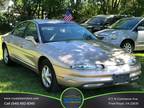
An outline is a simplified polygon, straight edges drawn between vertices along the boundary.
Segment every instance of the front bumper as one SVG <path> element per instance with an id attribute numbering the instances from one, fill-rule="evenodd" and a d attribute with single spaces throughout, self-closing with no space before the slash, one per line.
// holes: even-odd
<path id="1" fill-rule="evenodd" d="M 60 67 L 54 66 L 56 74 L 57 79 L 59 84 L 66 86 L 78 87 L 87 88 L 96 88 L 104 86 L 116 85 L 125 84 L 134 81 L 138 79 L 141 73 L 141 68 L 140 64 L 138 64 L 134 66 L 127 66 L 129 65 L 121 66 L 115 66 L 109 67 L 109 70 L 102 72 L 95 72 L 94 70 L 84 71 L 80 71 L 69 69 L 62 68 Z M 114 68 L 112 69 L 110 71 L 110 68 Z"/>

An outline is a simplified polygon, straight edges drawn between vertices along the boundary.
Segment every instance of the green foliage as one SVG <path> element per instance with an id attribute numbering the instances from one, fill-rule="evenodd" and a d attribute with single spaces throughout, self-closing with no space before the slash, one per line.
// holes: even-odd
<path id="1" fill-rule="evenodd" d="M 77 22 L 83 22 L 89 18 L 93 16 L 96 16 L 98 12 L 98 7 L 96 7 L 91 3 L 88 3 L 84 4 L 80 7 L 82 8 L 79 8 L 78 12 L 76 9 L 74 12 L 74 18 L 75 18 Z"/>
<path id="2" fill-rule="evenodd" d="M 75 21 L 81 22 L 86 19 L 95 15 L 100 14 L 123 14 L 135 16 L 140 16 L 144 14 L 143 9 L 144 11 L 144 0 L 75 0 L 77 1 L 73 0 L 13 0 L 15 5 L 14 6 L 14 11 L 18 12 L 20 15 L 19 19 L 25 20 L 28 19 L 39 18 L 43 18 L 46 16 L 48 16 L 48 18 L 63 18 L 63 14 L 64 15 L 67 8 L 71 8 L 72 10 Z"/>
<path id="3" fill-rule="evenodd" d="M 42 11 L 45 11 L 48 17 L 51 18 L 56 18 L 61 16 L 62 18 L 62 15 L 66 7 L 65 6 L 65 0 L 43 0 L 42 3 Z"/>
<path id="4" fill-rule="evenodd" d="M 0 31 L 2 34 L 6 33 L 11 30 L 11 28 L 9 18 L 7 14 L 0 14 Z"/>
<path id="5" fill-rule="evenodd" d="M 98 14 L 119 14 L 135 16 L 142 16 L 144 13 L 144 0 L 75 0 L 77 1 L 73 0 L 13 0 L 14 4 L 12 11 L 13 12 L 7 13 L 10 14 L 6 16 L 9 18 L 5 18 L 5 17 L 0 15 L 1 20 L 5 20 L 0 23 L 9 22 L 7 21 L 14 23 L 17 21 L 21 21 L 36 18 L 45 18 L 46 16 L 50 19 L 54 18 L 57 19 L 62 19 L 65 13 L 68 8 L 71 8 L 74 19 L 74 21 L 78 22 L 82 22 L 89 18 Z M 0 5 L 3 4 L 4 0 L 0 0 Z M 18 14 L 15 17 L 14 13 Z"/>

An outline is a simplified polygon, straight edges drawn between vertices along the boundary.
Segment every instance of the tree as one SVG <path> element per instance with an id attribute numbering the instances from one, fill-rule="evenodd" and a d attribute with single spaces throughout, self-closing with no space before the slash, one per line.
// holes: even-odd
<path id="1" fill-rule="evenodd" d="M 36 12 L 39 4 L 40 0 L 13 0 L 14 4 L 14 9 L 16 13 L 19 13 L 21 17 L 25 20 L 26 19 L 30 19 L 34 18 Z"/>
<path id="2" fill-rule="evenodd" d="M 0 6 L 3 6 L 3 4 L 5 0 L 0 0 Z"/>
<path id="3" fill-rule="evenodd" d="M 54 18 L 52 17 L 56 18 L 60 16 L 60 14 L 61 16 L 64 11 L 65 7 L 64 2 L 66 1 L 64 0 L 42 0 L 42 17 L 45 11 L 46 13 L 47 14 L 49 18 Z"/>
<path id="4" fill-rule="evenodd" d="M 94 16 L 98 14 L 124 14 L 129 15 L 140 16 L 144 14 L 143 9 L 144 11 L 144 0 L 13 0 L 14 4 L 14 12 L 20 14 L 19 20 L 23 20 L 37 18 L 43 18 L 46 16 L 48 16 L 48 18 L 63 18 L 63 16 L 68 8 L 70 8 L 72 11 L 73 16 L 76 22 L 77 21 L 82 21 L 90 17 Z M 3 3 L 4 0 L 0 0 L 0 4 Z"/>
<path id="5" fill-rule="evenodd" d="M 118 12 L 120 9 L 119 10 L 120 4 L 122 0 L 95 0 L 97 1 L 97 5 L 101 8 L 99 8 L 99 13 L 108 14 L 113 14 L 118 13 Z"/>

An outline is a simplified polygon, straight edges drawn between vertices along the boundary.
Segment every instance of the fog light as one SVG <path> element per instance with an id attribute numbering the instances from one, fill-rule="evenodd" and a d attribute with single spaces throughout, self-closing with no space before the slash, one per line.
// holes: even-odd
<path id="1" fill-rule="evenodd" d="M 95 87 L 103 86 L 105 84 L 103 83 L 100 83 L 96 84 L 89 84 L 83 85 L 84 88 Z"/>
<path id="2" fill-rule="evenodd" d="M 131 78 L 131 81 L 137 80 L 139 77 L 137 76 L 138 77 Z"/>
<path id="3" fill-rule="evenodd" d="M 133 77 L 137 76 L 141 74 L 141 72 L 134 72 L 136 73 L 131 73 L 130 76 L 130 78 Z"/>

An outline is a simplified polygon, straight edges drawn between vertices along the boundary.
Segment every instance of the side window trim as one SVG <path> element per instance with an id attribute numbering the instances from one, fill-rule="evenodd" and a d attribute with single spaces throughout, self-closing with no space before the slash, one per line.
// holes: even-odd
<path id="1" fill-rule="evenodd" d="M 35 25 L 37 36 L 38 40 L 37 44 L 38 43 L 40 42 L 39 33 L 38 35 L 38 30 L 37 26 L 34 22 L 30 21 L 27 25 L 27 26 L 24 32 L 24 37 L 26 37 L 25 34 L 26 36 L 26 31 L 27 31 L 30 24 L 34 24 Z"/>
<path id="2" fill-rule="evenodd" d="M 144 20 L 140 20 L 142 21 L 138 22 L 138 24 L 134 27 L 132 31 L 137 32 L 137 30 L 138 26 L 142 23 L 144 23 Z"/>
<path id="3" fill-rule="evenodd" d="M 25 35 L 29 25 L 30 25 L 31 21 L 30 23 L 29 21 L 24 31 L 24 37 L 25 39 Z"/>
<path id="4" fill-rule="evenodd" d="M 15 26 L 16 27 L 12 30 L 11 35 L 18 37 L 24 38 L 20 36 L 18 36 L 14 35 L 15 30 L 22 24 L 26 23 L 25 28 L 23 32 L 23 36 L 24 36 L 24 34 L 29 22 L 26 21 L 22 22 Z"/>

